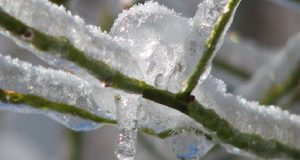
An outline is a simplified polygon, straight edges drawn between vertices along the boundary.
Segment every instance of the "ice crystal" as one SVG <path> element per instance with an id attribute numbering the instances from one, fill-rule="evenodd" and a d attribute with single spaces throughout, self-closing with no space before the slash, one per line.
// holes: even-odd
<path id="1" fill-rule="evenodd" d="M 139 100 L 140 96 L 132 95 L 127 96 L 126 98 L 116 94 L 115 98 L 117 110 L 118 121 L 119 135 L 118 148 L 116 151 L 117 158 L 120 160 L 133 160 L 136 152 L 137 138 L 137 134 L 138 128 L 137 130 L 138 112 L 138 108 L 140 105 Z"/>
<path id="2" fill-rule="evenodd" d="M 248 101 L 241 97 L 232 95 L 226 92 L 226 87 L 222 81 L 218 80 L 211 76 L 201 84 L 200 84 L 194 92 L 194 94 L 199 102 L 205 106 L 205 107 L 213 109 L 219 115 L 226 120 L 235 128 L 239 129 L 241 132 L 259 135 L 268 140 L 275 139 L 285 144 L 295 147 L 299 149 L 300 147 L 300 141 L 297 137 L 300 131 L 300 117 L 297 115 L 291 114 L 275 106 L 262 106 L 255 102 Z"/>
<path id="3" fill-rule="evenodd" d="M 102 33 L 99 27 L 88 25 L 78 16 L 72 16 L 70 12 L 67 12 L 63 6 L 58 6 L 49 2 L 46 0 L 28 0 L 24 1 L 20 0 L 16 1 L 6 0 L 0 0 L 0 7 L 6 11 L 6 12 L 22 21 L 26 24 L 47 34 L 55 36 L 60 36 L 68 38 L 75 47 L 83 51 L 92 58 L 103 61 L 121 71 L 129 75 L 137 78 L 141 78 L 138 69 L 135 65 L 134 59 L 128 53 L 128 52 L 115 43 L 109 35 Z M 50 56 L 46 54 L 41 54 L 38 50 L 27 45 L 21 41 L 15 39 L 19 44 L 22 47 L 29 49 L 43 59 L 48 63 L 75 71 L 80 70 L 80 68 L 73 64 L 73 65 L 58 57 Z M 5 35 L 10 36 L 8 32 L 2 31 Z M 124 66 L 131 66 L 129 67 L 122 67 Z"/>
<path id="4" fill-rule="evenodd" d="M 206 0 L 200 4 L 196 16 L 190 19 L 182 17 L 175 12 L 164 7 L 155 2 L 150 1 L 143 5 L 137 5 L 119 15 L 111 31 L 111 35 L 113 35 L 115 40 L 121 45 L 128 48 L 130 54 L 137 59 L 139 65 L 146 78 L 145 81 L 159 88 L 166 89 L 173 92 L 177 92 L 184 87 L 186 78 L 191 74 L 201 56 L 205 46 L 204 45 L 206 40 L 210 34 L 214 25 L 217 21 L 219 17 L 226 9 L 225 5 L 227 1 L 218 2 Z M 205 73 L 201 79 L 204 80 L 210 71 L 210 65 L 208 65 Z"/>
<path id="5" fill-rule="evenodd" d="M 98 91 L 102 88 L 95 88 L 86 81 L 68 73 L 51 69 L 47 69 L 40 66 L 34 66 L 28 63 L 13 59 L 7 56 L 5 57 L 0 55 L 0 88 L 10 90 L 21 92 L 27 94 L 39 95 L 52 101 L 60 102 L 80 107 L 93 112 L 107 118 L 106 112 L 116 112 L 112 109 L 110 109 L 103 104 L 95 101 L 93 96 L 97 95 L 98 96 L 106 92 Z M 88 130 L 97 128 L 100 126 L 95 123 L 70 116 L 68 116 L 61 114 L 57 114 L 53 112 L 33 110 L 29 107 L 22 105 L 15 107 L 12 105 L 1 103 L 1 108 L 4 109 L 15 110 L 28 113 L 33 112 L 44 113 L 64 124 L 76 130 Z M 115 117 L 108 117 L 108 118 L 115 119 Z"/>

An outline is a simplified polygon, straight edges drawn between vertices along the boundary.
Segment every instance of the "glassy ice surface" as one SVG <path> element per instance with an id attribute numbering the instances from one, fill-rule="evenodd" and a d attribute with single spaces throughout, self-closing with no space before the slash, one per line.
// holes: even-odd
<path id="1" fill-rule="evenodd" d="M 300 142 L 299 138 L 297 138 L 300 132 L 300 117 L 283 110 L 275 106 L 262 106 L 255 102 L 248 101 L 243 98 L 226 93 L 226 88 L 225 84 L 221 81 L 214 78 L 215 77 L 210 76 L 201 84 L 197 87 L 193 94 L 195 95 L 197 100 L 205 107 L 212 109 L 219 115 L 226 120 L 235 128 L 239 130 L 244 133 L 256 134 L 268 140 L 272 139 L 277 140 L 282 143 L 287 144 L 296 148 L 300 149 Z"/>
<path id="2" fill-rule="evenodd" d="M 90 57 L 99 60 L 103 61 L 111 66 L 124 73 L 137 78 L 141 78 L 138 67 L 135 67 L 136 62 L 134 62 L 134 59 L 128 54 L 126 50 L 115 43 L 110 36 L 106 34 L 101 32 L 100 28 L 90 25 L 86 25 L 84 21 L 80 17 L 76 16 L 72 16 L 70 12 L 67 12 L 63 6 L 58 6 L 49 2 L 48 0 L 25 0 L 27 1 L 20 0 L 16 1 L 6 0 L 0 0 L 0 7 L 6 11 L 6 12 L 20 20 L 26 24 L 47 34 L 55 36 L 62 36 L 68 38 L 75 47 L 83 51 Z M 54 59 L 53 56 L 44 56 L 40 54 L 36 54 L 46 60 L 46 62 L 51 63 L 57 66 L 56 59 L 60 59 L 58 58 Z M 25 43 L 18 42 L 21 46 L 26 48 L 30 48 L 30 46 L 26 46 Z M 60 63 L 63 63 L 63 60 L 60 60 Z M 8 33 L 3 33 L 6 35 Z"/>
<path id="3" fill-rule="evenodd" d="M 228 0 L 204 0 L 203 2 L 198 5 L 198 9 L 196 14 L 195 16 L 191 21 L 193 27 L 192 31 L 190 47 L 193 50 L 191 51 L 197 53 L 199 52 L 203 52 L 205 48 L 206 41 L 210 35 L 213 30 L 213 28 L 218 21 L 221 15 L 229 11 L 227 7 Z M 209 76 L 211 68 L 212 62 L 217 52 L 223 43 L 225 35 L 228 29 L 232 22 L 233 18 L 233 17 L 234 16 L 230 17 L 230 22 L 228 22 L 220 38 L 219 39 L 218 43 L 216 45 L 215 49 L 206 66 L 206 69 L 202 74 L 200 78 L 200 83 L 204 80 Z M 187 60 L 185 61 L 191 62 L 194 60 L 194 56 L 186 56 Z M 191 65 L 187 66 L 192 68 L 191 69 L 192 71 L 195 66 Z M 234 15 L 236 10 L 236 8 L 235 8 L 232 15 Z"/>
<path id="4" fill-rule="evenodd" d="M 166 108 L 166 106 L 147 100 L 143 99 L 141 99 L 141 103 L 142 105 L 140 109 L 138 124 L 139 128 L 150 128 L 154 130 L 157 133 L 172 129 L 176 130 L 184 127 L 188 127 L 197 129 L 201 130 L 206 133 L 210 133 L 205 129 L 204 130 L 203 126 L 192 119 L 188 116 L 174 109 L 170 108 Z"/>
<path id="5" fill-rule="evenodd" d="M 205 136 L 199 136 L 192 132 L 184 132 L 180 134 L 170 137 L 165 140 L 167 144 L 176 155 L 178 159 L 191 160 L 197 160 L 202 158 L 214 145 L 213 141 L 207 140 Z"/>
<path id="6" fill-rule="evenodd" d="M 150 1 L 143 5 L 138 5 L 131 8 L 131 9 L 120 14 L 113 27 L 111 33 L 116 41 L 123 46 L 128 48 L 129 52 L 134 58 L 138 59 L 139 65 L 146 78 L 145 81 L 158 87 L 163 89 L 167 89 L 173 92 L 177 92 L 185 86 L 186 77 L 188 77 L 195 67 L 202 54 L 205 42 L 218 18 L 226 10 L 225 5 L 227 1 L 221 3 L 217 2 L 204 1 L 203 3 L 200 3 L 198 11 L 195 17 L 191 19 L 182 17 L 173 11 L 159 5 L 158 3 Z M 210 72 L 210 65 L 208 65 L 205 73 L 201 80 L 204 80 Z"/>
<path id="7" fill-rule="evenodd" d="M 144 5 L 133 6 L 131 9 L 120 14 L 113 27 L 111 33 L 120 44 L 129 49 L 129 53 L 134 57 L 139 60 L 139 65 L 142 71 L 147 77 L 145 81 L 156 86 L 157 87 L 174 91 L 178 91 L 183 80 L 182 73 L 186 64 L 183 64 L 182 58 L 185 52 L 184 43 L 191 28 L 187 18 L 181 17 L 174 12 L 162 6 L 155 2 L 148 2 Z"/>
<path id="8" fill-rule="evenodd" d="M 138 99 L 142 97 L 135 95 L 128 95 L 125 97 L 123 97 L 119 95 L 115 95 L 115 99 L 117 110 L 118 125 L 119 133 L 118 147 L 116 151 L 116 155 L 119 160 L 134 160 L 135 155 L 136 151 L 137 141 L 137 134 L 138 128 L 137 130 L 138 113 L 140 104 L 138 100 Z"/>
<path id="9" fill-rule="evenodd" d="M 99 28 L 92 26 L 86 26 L 82 19 L 69 13 L 62 7 L 58 7 L 45 0 L 27 0 L 22 1 L 0 0 L 0 7 L 10 14 L 21 20 L 28 25 L 48 34 L 67 37 L 74 45 L 91 57 L 103 61 L 126 74 L 146 81 L 154 86 L 176 92 L 185 86 L 186 77 L 193 71 L 202 54 L 205 42 L 220 15 L 228 10 L 225 6 L 227 1 L 207 0 L 200 4 L 196 16 L 190 19 L 182 17 L 174 12 L 154 2 L 149 2 L 144 5 L 139 5 L 121 14 L 115 23 L 111 33 L 113 38 L 101 32 Z M 170 129 L 175 130 L 182 127 L 190 127 L 202 130 L 203 132 L 208 133 L 203 126 L 180 112 L 146 100 L 139 100 L 142 105 L 140 111 L 133 107 L 138 101 L 132 101 L 129 96 L 124 96 L 124 100 L 117 102 L 117 108 L 124 108 L 115 113 L 116 105 L 112 104 L 114 91 L 109 89 L 104 91 L 102 87 L 95 87 L 97 82 L 87 82 L 73 75 L 60 71 L 48 70 L 26 64 L 21 64 L 12 65 L 15 60 L 4 58 L 3 65 L 15 67 L 12 71 L 16 71 L 18 76 L 24 73 L 21 79 L 13 77 L 11 83 L 3 81 L 3 87 L 11 85 L 11 89 L 22 92 L 35 94 L 49 99 L 79 106 L 86 103 L 91 103 L 90 111 L 107 117 L 118 118 L 120 133 L 120 142 L 117 154 L 120 159 L 125 158 L 133 159 L 135 151 L 136 135 L 137 126 L 141 128 L 149 128 L 158 133 Z M 195 94 L 200 101 L 217 111 L 221 115 L 227 118 L 237 128 L 246 132 L 241 119 L 244 115 L 239 117 L 240 121 L 236 122 L 231 119 L 232 115 L 227 114 L 230 107 L 223 109 L 213 100 L 219 100 L 228 104 L 232 104 L 236 115 L 243 114 L 244 108 L 237 108 L 242 105 L 252 113 L 252 117 L 248 116 L 246 120 L 252 125 L 253 121 L 260 120 L 264 121 L 264 114 L 260 114 L 257 119 L 253 120 L 253 113 L 265 111 L 254 110 L 255 107 L 243 101 L 232 98 L 225 93 L 223 84 L 212 78 L 206 78 L 210 71 L 210 65 L 208 65 L 205 76 L 200 79 L 204 81 L 200 86 L 201 92 Z M 177 158 L 200 158 L 214 145 L 203 137 L 199 137 L 192 133 L 184 133 L 169 138 L 169 144 L 177 144 L 173 149 L 177 154 Z M 81 123 L 81 119 L 55 113 L 49 111 L 45 113 L 69 126 L 76 126 L 80 128 L 90 129 L 90 123 Z M 75 65 L 57 57 L 49 56 L 41 57 L 55 65 L 61 64 L 62 68 L 66 65 L 68 69 L 74 69 L 78 75 L 84 78 L 87 72 L 80 74 L 80 69 Z M 284 126 L 280 123 L 288 123 L 291 127 L 295 124 L 298 117 L 284 113 L 273 106 L 273 110 L 284 117 L 279 123 L 279 128 Z M 17 38 L 9 35 L 6 31 L 1 32 L 18 42 L 23 47 L 28 48 L 39 55 L 39 51 L 27 45 Z M 22 105 L 23 111 L 35 113 L 44 113 L 44 111 L 35 111 L 26 106 Z M 1 66 L 0 71 L 4 71 L 2 75 L 12 75 L 13 72 L 5 71 Z M 9 104 L 1 104 L 8 109 L 17 107 Z M 126 116 L 134 114 L 140 112 L 139 116 Z M 252 128 L 259 128 L 258 124 L 253 124 Z M 267 109 L 267 116 L 273 118 Z M 284 141 L 285 139 L 276 135 L 278 139 Z M 219 86 L 219 90 L 215 90 L 215 86 Z M 191 134 L 188 139 L 185 134 Z M 257 133 L 264 134 L 264 130 Z M 94 104 L 99 108 L 93 108 Z M 46 93 L 45 88 L 50 91 Z M 267 133 L 265 137 L 269 138 Z"/>
<path id="10" fill-rule="evenodd" d="M 300 33 L 294 37 L 290 39 L 288 43 L 282 50 L 278 52 L 276 56 L 272 57 L 272 59 L 258 70 L 250 82 L 240 87 L 237 93 L 241 94 L 244 97 L 251 100 L 258 100 L 262 98 L 266 93 L 269 90 L 275 85 L 279 84 L 287 80 L 298 67 L 299 69 L 300 59 L 300 52 L 299 54 L 300 46 Z"/>
<path id="11" fill-rule="evenodd" d="M 95 88 L 87 82 L 75 76 L 65 72 L 56 70 L 48 69 L 38 66 L 32 66 L 31 64 L 17 60 L 18 59 L 12 59 L 9 57 L 0 56 L 0 88 L 19 92 L 27 94 L 32 94 L 40 96 L 52 101 L 65 103 L 71 105 L 75 105 L 81 108 L 85 109 L 94 113 L 108 118 L 115 119 L 115 114 L 107 115 L 108 112 L 114 113 L 115 111 L 111 109 L 105 107 L 105 103 L 95 102 L 93 97 L 96 93 L 101 99 L 101 95 L 106 95 L 100 88 Z M 84 120 L 70 116 L 62 114 L 57 114 L 53 112 L 45 111 L 38 111 L 48 115 L 60 121 L 70 127 L 77 130 L 89 130 L 100 126 L 89 121 Z M 18 106 L 17 108 L 24 111 L 30 109 L 26 107 L 22 107 Z M 9 109 L 8 105 L 9 106 L 14 106 L 6 104 L 1 108 Z"/>

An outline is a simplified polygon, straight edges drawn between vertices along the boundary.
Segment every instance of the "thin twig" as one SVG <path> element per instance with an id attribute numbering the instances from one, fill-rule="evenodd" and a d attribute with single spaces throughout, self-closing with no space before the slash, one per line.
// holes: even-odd
<path id="1" fill-rule="evenodd" d="M 198 83 L 201 76 L 205 73 L 207 65 L 209 65 L 214 57 L 213 56 L 216 51 L 216 48 L 219 41 L 224 31 L 230 22 L 235 10 L 239 4 L 241 0 L 229 0 L 229 1 L 226 7 L 227 10 L 222 14 L 212 30 L 211 34 L 207 40 L 204 47 L 204 52 L 197 65 L 196 68 L 189 78 L 188 77 L 187 85 L 184 91 L 182 91 L 179 95 L 186 98 L 190 96 L 192 91 L 194 90 Z"/>

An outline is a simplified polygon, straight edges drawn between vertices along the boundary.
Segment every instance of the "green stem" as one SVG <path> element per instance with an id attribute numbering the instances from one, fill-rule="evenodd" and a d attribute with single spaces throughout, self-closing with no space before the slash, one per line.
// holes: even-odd
<path id="1" fill-rule="evenodd" d="M 253 134 L 243 133 L 236 129 L 214 111 L 206 107 L 195 101 L 189 101 L 186 99 L 179 98 L 178 95 L 165 90 L 158 89 L 144 82 L 129 77 L 115 70 L 101 61 L 95 60 L 88 57 L 81 51 L 73 46 L 66 38 L 60 37 L 54 37 L 40 32 L 28 26 L 16 19 L 12 17 L 0 9 L 0 25 L 12 34 L 30 44 L 41 51 L 52 53 L 60 53 L 62 57 L 71 61 L 88 70 L 93 75 L 101 81 L 111 84 L 112 87 L 132 93 L 140 94 L 145 98 L 180 111 L 189 116 L 200 123 L 206 128 L 216 134 L 210 135 L 213 139 L 222 143 L 229 144 L 238 148 L 248 151 L 265 158 L 281 158 L 300 159 L 300 152 L 299 150 L 288 145 L 274 140 L 268 140 L 264 139 L 258 135 Z M 46 100 L 37 96 L 21 94 L 6 94 L 7 92 L 2 91 L 0 95 L 2 95 L 0 100 L 5 102 L 7 101 L 14 104 L 26 104 L 39 109 L 48 109 L 50 108 L 61 113 L 69 113 L 76 116 L 85 117 L 86 119 L 95 120 L 99 122 L 107 122 L 107 120 L 80 109 L 73 106 L 53 102 L 53 106 Z M 221 35 L 222 28 L 226 23 L 230 15 L 226 14 L 220 19 L 225 19 L 218 23 L 216 29 L 213 33 L 217 38 L 220 33 Z M 240 0 L 231 0 L 229 7 L 231 8 L 236 5 Z M 214 37 L 211 41 L 217 41 Z M 117 123 L 114 121 L 110 121 L 110 123 Z M 164 134 L 160 134 L 160 136 L 164 136 Z"/>
<path id="2" fill-rule="evenodd" d="M 294 70 L 286 80 L 281 83 L 277 84 L 275 84 L 272 86 L 270 88 L 263 97 L 260 101 L 260 103 L 265 105 L 274 104 L 281 98 L 296 87 L 299 83 L 300 85 L 300 71 L 299 66 L 300 68 L 300 61 L 296 66 Z"/>
<path id="3" fill-rule="evenodd" d="M 205 136 L 207 140 L 213 140 L 213 137 L 210 135 L 205 133 L 198 129 L 187 127 L 182 127 L 180 128 L 172 129 L 160 132 L 161 133 L 158 133 L 153 130 L 148 128 L 144 128 L 140 129 L 140 131 L 149 135 L 152 135 L 158 137 L 162 139 L 165 139 L 171 136 L 180 134 L 181 133 L 188 132 L 196 134 L 194 135 Z"/>
<path id="4" fill-rule="evenodd" d="M 62 5 L 66 6 L 69 2 L 69 0 L 49 0 L 49 1 L 58 5 Z"/>
<path id="5" fill-rule="evenodd" d="M 204 51 L 202 56 L 199 61 L 199 62 L 196 67 L 196 68 L 189 78 L 187 82 L 187 86 L 183 92 L 182 92 L 178 94 L 184 97 L 187 97 L 191 95 L 191 93 L 197 85 L 201 76 L 205 73 L 206 69 L 206 68 L 211 62 L 215 52 L 216 52 L 216 48 L 219 41 L 222 36 L 223 33 L 230 22 L 235 10 L 240 2 L 240 0 L 229 0 L 229 1 L 226 7 L 227 11 L 223 13 L 220 17 L 218 21 L 215 25 L 211 33 L 211 34 L 207 40 L 204 47 Z"/>
<path id="6" fill-rule="evenodd" d="M 11 104 L 19 105 L 27 105 L 33 107 L 33 108 L 48 111 L 52 111 L 64 114 L 66 114 L 82 118 L 83 119 L 90 120 L 97 123 L 110 124 L 117 124 L 117 121 L 101 117 L 90 112 L 72 105 L 69 105 L 61 103 L 53 102 L 41 97 L 29 94 L 23 94 L 18 92 L 7 90 L 0 89 L 0 102 Z M 151 129 L 147 128 L 140 129 L 139 131 L 143 132 L 150 135 L 155 136 L 159 138 L 164 139 L 169 137 L 186 131 L 195 133 L 196 134 L 200 136 L 200 135 L 204 135 L 208 138 L 206 139 L 212 140 L 211 136 L 207 134 L 204 134 L 201 130 L 192 128 L 182 128 L 172 129 L 164 131 L 158 133 Z M 73 134 L 75 135 L 71 134 L 76 137 L 76 132 Z"/>
<path id="7" fill-rule="evenodd" d="M 14 104 L 18 105 L 19 104 L 23 104 L 28 105 L 36 109 L 45 110 L 50 110 L 55 111 L 59 113 L 65 113 L 69 114 L 73 116 L 76 116 L 89 120 L 99 123 L 117 124 L 115 120 L 114 120 L 103 118 L 89 112 L 85 110 L 74 106 L 61 103 L 49 101 L 49 100 L 33 95 L 28 94 L 24 94 L 12 91 L 8 91 L 1 89 L 0 90 L 0 102 Z"/>
<path id="8" fill-rule="evenodd" d="M 150 135 L 153 135 L 163 139 L 173 135 L 188 131 L 205 137 L 210 140 L 214 139 L 224 143 L 230 144 L 234 146 L 247 151 L 252 152 L 259 156 L 267 158 L 277 158 L 288 157 L 292 159 L 300 159 L 300 151 L 287 145 L 286 145 L 274 140 L 266 140 L 256 135 L 252 134 L 242 133 L 236 129 L 233 128 L 227 121 L 223 119 L 212 110 L 203 108 L 203 106 L 196 102 L 193 103 L 184 103 L 184 107 L 188 108 L 187 114 L 194 119 L 199 122 L 204 126 L 215 133 L 215 135 L 211 135 L 205 134 L 200 130 L 195 129 L 191 128 L 179 128 L 177 129 L 164 131 L 160 133 L 157 133 L 150 129 L 141 129 L 141 131 Z M 102 118 L 87 111 L 68 105 L 49 101 L 43 98 L 37 96 L 2 90 L 0 88 L 0 101 L 5 103 L 18 104 L 23 104 L 32 106 L 33 108 L 45 110 L 50 110 L 79 117 L 100 123 L 106 123 L 115 124 L 116 122 L 112 120 Z"/>

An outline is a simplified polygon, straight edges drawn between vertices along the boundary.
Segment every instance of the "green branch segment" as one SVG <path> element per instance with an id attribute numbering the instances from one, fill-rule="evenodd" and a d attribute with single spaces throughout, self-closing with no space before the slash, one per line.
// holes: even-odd
<path id="1" fill-rule="evenodd" d="M 107 119 L 100 117 L 85 110 L 74 106 L 56 102 L 53 102 L 35 95 L 28 94 L 24 94 L 13 91 L 9 91 L 1 89 L 0 90 L 0 102 L 19 105 L 20 104 L 27 105 L 32 107 L 36 109 L 45 110 L 49 110 L 64 114 L 68 114 L 74 116 L 76 116 L 99 123 L 116 124 L 116 120 Z"/>
<path id="2" fill-rule="evenodd" d="M 216 114 L 213 110 L 209 109 L 205 109 L 201 104 L 197 103 L 192 103 L 187 106 L 189 111 L 188 115 L 194 119 L 199 122 L 208 129 L 212 131 L 216 134 L 214 138 L 216 138 L 220 141 L 225 144 L 229 144 L 240 149 L 253 153 L 257 156 L 267 158 L 267 159 L 272 158 L 295 159 L 300 159 L 300 151 L 297 149 L 290 146 L 284 144 L 275 140 L 267 140 L 255 134 L 243 133 L 236 129 L 231 126 L 227 121 Z"/>
<path id="3" fill-rule="evenodd" d="M 86 56 L 83 52 L 73 46 L 66 38 L 62 37 L 56 37 L 45 34 L 35 29 L 28 26 L 6 13 L 0 8 L 0 25 L 7 30 L 12 34 L 18 38 L 23 40 L 33 45 L 38 50 L 54 54 L 60 53 L 60 56 L 71 61 L 84 68 L 91 72 L 95 77 L 102 81 L 106 83 L 110 83 L 114 88 L 123 89 L 123 90 L 138 93 L 142 93 L 144 89 L 143 90 L 143 86 L 150 86 L 141 81 L 131 78 L 129 78 L 120 72 L 115 70 L 103 62 L 98 60 L 95 60 Z"/>
<path id="4" fill-rule="evenodd" d="M 197 85 L 199 81 L 201 76 L 205 73 L 206 70 L 208 65 L 210 65 L 211 62 L 216 51 L 218 43 L 223 35 L 234 14 L 235 10 L 239 4 L 241 0 L 229 0 L 229 1 L 226 7 L 226 10 L 221 16 L 213 28 L 213 29 L 205 44 L 203 54 L 199 61 L 199 62 L 196 67 L 196 68 L 189 78 L 187 82 L 187 86 L 183 92 L 179 93 L 180 96 L 186 97 L 190 96 L 192 92 L 195 88 Z"/>
<path id="5" fill-rule="evenodd" d="M 178 135 L 179 133 L 189 131 L 201 136 L 205 136 L 209 140 L 217 139 L 223 143 L 226 143 L 247 151 L 252 152 L 259 156 L 267 158 L 284 157 L 289 157 L 293 159 L 300 159 L 300 151 L 297 150 L 273 140 L 265 140 L 258 136 L 249 134 L 242 133 L 235 129 L 223 119 L 218 116 L 214 111 L 207 109 L 195 102 L 190 104 L 186 103 L 184 107 L 188 107 L 188 112 L 191 117 L 200 122 L 209 129 L 215 132 L 217 135 L 212 135 L 206 134 L 199 130 L 191 128 L 181 128 L 170 130 L 165 131 L 158 133 L 150 129 L 145 128 L 139 130 L 145 133 L 164 139 L 174 135 L 174 130 Z M 116 124 L 116 121 L 111 120 L 100 117 L 82 109 L 73 106 L 60 103 L 52 102 L 43 98 L 33 95 L 18 93 L 13 91 L 9 91 L 0 89 L 0 101 L 4 103 L 17 104 L 23 104 L 31 106 L 36 109 L 56 111 L 57 112 L 74 116 L 93 121 L 93 122 L 111 124 Z"/>
<path id="6" fill-rule="evenodd" d="M 70 0 L 49 0 L 49 1 L 58 5 L 62 5 L 66 6 L 69 1 Z"/>
<path id="7" fill-rule="evenodd" d="M 38 50 L 50 53 L 60 53 L 61 57 L 69 60 L 88 70 L 93 75 L 100 80 L 109 84 L 114 88 L 123 90 L 132 93 L 141 94 L 145 98 L 172 108 L 181 111 L 200 123 L 215 134 L 210 135 L 211 139 L 225 144 L 229 144 L 233 146 L 266 158 L 281 158 L 300 159 L 300 151 L 297 149 L 277 141 L 264 139 L 258 135 L 253 134 L 243 133 L 231 126 L 226 120 L 222 118 L 214 111 L 205 107 L 197 102 L 193 101 L 189 101 L 181 98 L 177 95 L 165 90 L 158 89 L 141 81 L 131 78 L 115 70 L 103 62 L 89 58 L 81 51 L 73 46 L 66 38 L 60 37 L 54 37 L 40 32 L 28 26 L 4 12 L 1 8 L 0 10 L 0 26 L 4 28 L 12 34 L 35 47 Z M 97 122 L 117 123 L 114 121 L 109 121 L 100 117 L 96 116 L 76 107 L 59 103 L 51 102 L 45 99 L 32 95 L 16 93 L 11 93 L 1 90 L 0 95 L 0 100 L 7 103 L 18 104 L 26 104 L 38 109 L 47 109 L 59 112 L 60 113 L 66 113 L 88 119 Z M 208 43 L 215 45 L 232 13 L 228 14 L 222 16 L 221 20 L 217 25 Z M 146 130 L 150 133 L 157 135 L 162 138 L 168 136 L 170 132 L 156 134 L 150 130 Z M 205 56 L 214 51 L 214 46 L 208 46 Z M 232 0 L 229 6 L 231 8 L 238 4 L 239 0 Z"/>

